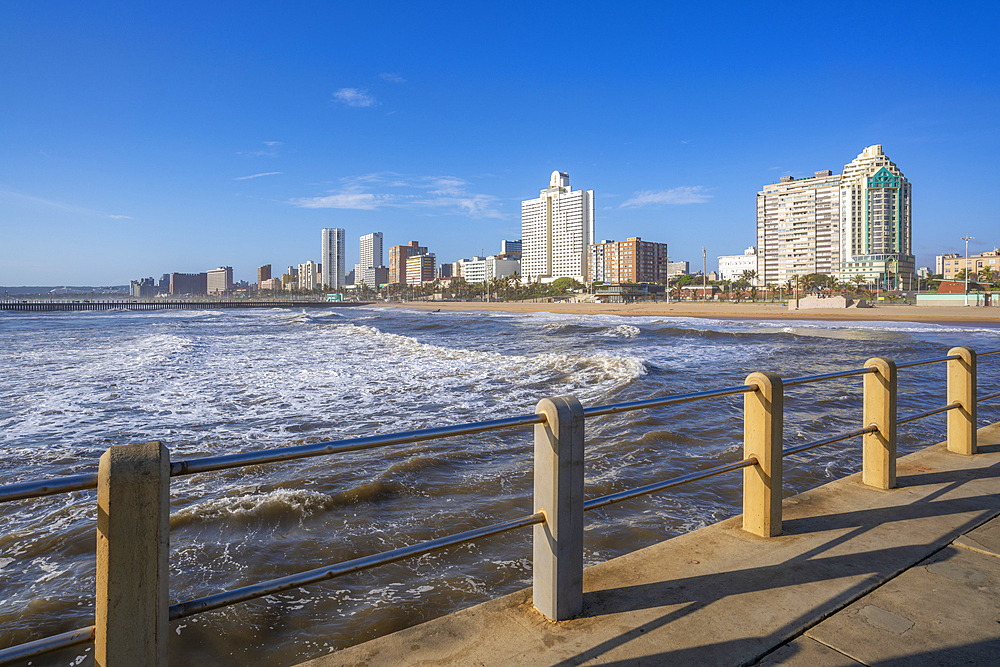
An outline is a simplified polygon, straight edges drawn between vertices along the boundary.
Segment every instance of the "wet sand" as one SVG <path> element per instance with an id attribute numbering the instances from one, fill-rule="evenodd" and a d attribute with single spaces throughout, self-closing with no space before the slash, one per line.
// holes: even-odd
<path id="1" fill-rule="evenodd" d="M 653 316 L 698 317 L 718 319 L 760 319 L 929 322 L 944 324 L 975 324 L 1000 327 L 1000 307 L 881 305 L 868 308 L 790 310 L 779 303 L 726 303 L 670 302 L 619 304 L 508 302 L 491 303 L 442 301 L 436 302 L 381 303 L 385 307 L 395 307 L 431 311 L 497 311 L 517 313 L 542 312 L 561 314 L 606 314 L 626 316 Z"/>

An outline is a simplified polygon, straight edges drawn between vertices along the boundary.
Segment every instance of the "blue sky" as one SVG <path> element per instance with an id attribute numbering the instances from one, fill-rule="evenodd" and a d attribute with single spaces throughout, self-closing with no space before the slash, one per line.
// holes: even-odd
<path id="1" fill-rule="evenodd" d="M 710 257 L 739 253 L 755 242 L 755 193 L 783 175 L 805 176 L 820 168 L 839 171 L 866 146 L 878 142 L 914 185 L 914 243 L 919 265 L 933 265 L 934 254 L 965 250 L 960 237 L 971 234 L 973 251 L 1000 246 L 997 166 L 1000 161 L 1000 20 L 994 3 L 606 3 L 259 3 L 172 3 L 4 3 L 0 17 L 0 285 L 121 284 L 139 277 L 233 265 L 236 279 L 254 280 L 256 266 L 319 261 L 321 228 L 344 227 L 349 241 L 348 264 L 358 261 L 357 238 L 381 230 L 387 246 L 418 240 L 445 262 L 499 250 L 500 239 L 520 237 L 520 200 L 536 197 L 553 170 L 568 171 L 574 188 L 595 189 L 598 238 L 641 237 L 670 244 L 671 257 L 700 265 L 702 245 Z"/>

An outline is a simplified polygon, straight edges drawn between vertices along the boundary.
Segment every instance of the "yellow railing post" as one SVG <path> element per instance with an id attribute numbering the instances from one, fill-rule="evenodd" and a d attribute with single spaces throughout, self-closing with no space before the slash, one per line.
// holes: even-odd
<path id="1" fill-rule="evenodd" d="M 95 661 L 98 667 L 165 667 L 168 631 L 169 598 L 168 579 L 169 507 L 169 450 L 158 442 L 110 447 L 100 459 L 98 478 L 96 622 Z"/>
<path id="2" fill-rule="evenodd" d="M 583 598 L 584 422 L 583 408 L 574 396 L 543 399 L 537 404 L 536 413 L 545 414 L 546 422 L 534 426 L 534 512 L 544 511 L 546 521 L 533 527 L 533 605 L 550 620 L 564 620 L 582 612 Z"/>
<path id="3" fill-rule="evenodd" d="M 959 403 L 961 407 L 947 411 L 947 446 L 949 451 L 966 455 L 977 454 L 977 360 L 976 353 L 969 347 L 956 347 L 949 350 L 948 355 L 958 355 L 960 359 L 948 360 L 947 365 L 947 403 Z"/>
<path id="4" fill-rule="evenodd" d="M 863 409 L 864 427 L 876 426 L 878 430 L 863 435 L 863 464 L 862 479 L 864 484 L 882 489 L 895 488 L 896 480 L 897 427 L 897 370 L 894 361 L 884 358 L 871 358 L 864 363 L 865 368 L 873 368 L 876 372 L 866 374 L 863 381 L 864 385 Z"/>
<path id="5" fill-rule="evenodd" d="M 744 468 L 743 529 L 758 536 L 767 537 L 779 535 L 781 531 L 783 413 L 783 383 L 779 376 L 771 371 L 750 373 L 745 380 L 745 384 L 755 386 L 757 391 L 744 393 L 744 457 L 755 456 L 758 464 Z"/>

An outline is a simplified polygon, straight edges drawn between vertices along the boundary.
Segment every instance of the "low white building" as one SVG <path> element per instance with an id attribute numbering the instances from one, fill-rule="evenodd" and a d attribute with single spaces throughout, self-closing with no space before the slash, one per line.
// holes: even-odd
<path id="1" fill-rule="evenodd" d="M 476 256 L 471 259 L 464 259 L 455 264 L 460 264 L 460 269 L 456 276 L 461 276 L 467 283 L 480 283 L 495 279 L 507 277 L 520 272 L 520 261 L 512 259 L 500 258 L 496 256 L 480 257 Z"/>
<path id="2" fill-rule="evenodd" d="M 745 250 L 744 255 L 719 256 L 719 279 L 735 281 L 742 278 L 745 271 L 752 271 L 758 274 L 758 264 L 757 249 L 754 245 Z M 761 278 L 757 275 L 752 282 L 754 286 L 759 286 Z"/>

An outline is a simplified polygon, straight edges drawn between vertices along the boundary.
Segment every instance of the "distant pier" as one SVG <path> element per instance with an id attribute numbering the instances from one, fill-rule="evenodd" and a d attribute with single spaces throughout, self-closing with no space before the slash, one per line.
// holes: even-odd
<path id="1" fill-rule="evenodd" d="M 318 300 L 285 300 L 227 299 L 225 300 L 0 300 L 0 310 L 23 312 L 94 311 L 150 311 L 174 309 L 188 310 L 207 309 L 212 310 L 238 308 L 325 308 L 370 305 L 371 302 L 345 302 Z"/>

